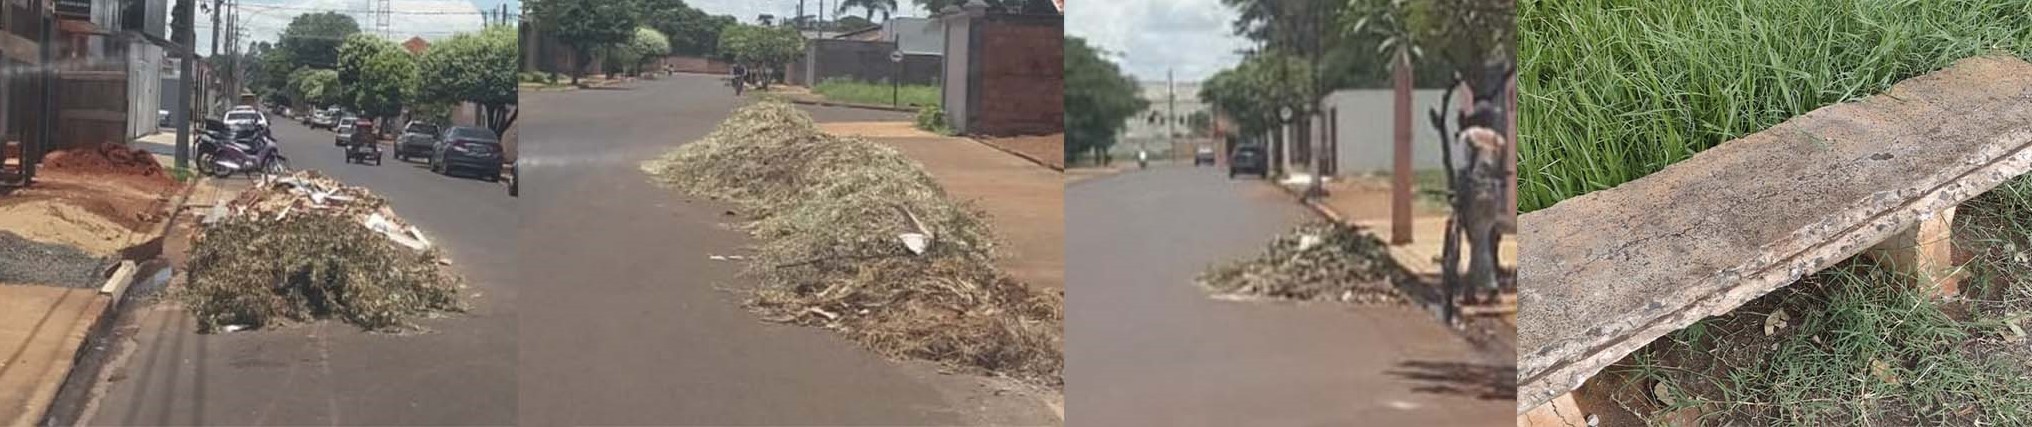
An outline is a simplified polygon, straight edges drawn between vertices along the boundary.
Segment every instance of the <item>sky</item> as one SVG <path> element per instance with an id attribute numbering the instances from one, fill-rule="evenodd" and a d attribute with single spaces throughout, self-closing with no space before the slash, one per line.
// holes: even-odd
<path id="1" fill-rule="evenodd" d="M 1081 37 L 1099 49 L 1118 54 L 1110 58 L 1138 80 L 1163 81 L 1167 70 L 1175 70 L 1176 79 L 1183 81 L 1198 81 L 1238 62 L 1241 56 L 1236 52 L 1251 45 L 1248 40 L 1232 34 L 1231 25 L 1237 13 L 1216 0 L 1072 0 L 1067 3 L 1066 35 Z"/>
<path id="2" fill-rule="evenodd" d="M 781 17 L 794 16 L 799 0 L 687 0 L 686 3 L 711 15 L 731 15 L 746 23 L 754 23 L 759 14 L 767 14 Z M 921 17 L 929 15 L 910 0 L 896 0 L 901 10 L 891 16 L 910 16 Z M 819 0 L 805 0 L 806 13 L 815 15 L 819 8 Z M 837 10 L 838 0 L 824 0 L 829 19 Z M 865 16 L 865 12 L 860 9 L 850 9 L 844 15 Z M 877 13 L 875 19 L 879 20 L 881 14 Z"/>
<path id="3" fill-rule="evenodd" d="M 481 11 L 507 5 L 512 13 L 518 13 L 521 0 L 391 0 L 390 28 L 397 42 L 417 35 L 431 41 L 446 38 L 457 32 L 478 31 L 483 25 Z M 274 42 L 295 15 L 325 11 L 338 11 L 352 16 L 367 33 L 375 31 L 375 20 L 371 11 L 375 0 L 240 0 L 240 25 L 246 29 L 243 40 L 249 43 L 260 41 Z M 212 37 L 211 14 L 201 9 L 197 15 L 196 39 L 201 54 L 209 54 Z"/>

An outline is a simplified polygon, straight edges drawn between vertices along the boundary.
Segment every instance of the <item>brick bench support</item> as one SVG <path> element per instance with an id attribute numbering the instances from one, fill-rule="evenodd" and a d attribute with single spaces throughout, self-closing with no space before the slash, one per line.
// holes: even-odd
<path id="1" fill-rule="evenodd" d="M 1719 145 L 1639 180 L 1570 199 L 1519 218 L 1519 415 L 1577 388 L 1583 381 L 1659 337 L 1710 316 L 1727 313 L 1757 297 L 1875 247 L 1895 265 L 1915 266 L 1913 271 L 1936 275 L 1950 251 L 1944 236 L 1955 206 L 2032 169 L 2032 63 L 2005 56 L 1965 59 L 1944 70 L 1900 82 L 1881 95 L 1821 108 L 1757 133 Z M 1901 234 L 1911 236 L 1904 246 L 1896 242 Z"/>
<path id="2" fill-rule="evenodd" d="M 1883 265 L 1895 268 L 1915 278 L 1932 293 L 1941 297 L 1950 297 L 1958 293 L 1959 274 L 1953 262 L 1953 241 L 1951 228 L 1956 207 L 1951 206 L 1919 220 L 1918 224 L 1906 228 L 1875 246 L 1865 253 Z"/>

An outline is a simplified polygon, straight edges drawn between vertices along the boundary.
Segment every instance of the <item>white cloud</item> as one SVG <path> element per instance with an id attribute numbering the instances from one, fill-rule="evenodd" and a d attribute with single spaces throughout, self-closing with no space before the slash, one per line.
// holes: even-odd
<path id="1" fill-rule="evenodd" d="M 1091 45 L 1120 55 L 1113 58 L 1127 72 L 1141 80 L 1164 80 L 1167 69 L 1175 71 L 1177 79 L 1190 81 L 1202 79 L 1239 61 L 1238 50 L 1248 47 L 1249 41 L 1233 34 L 1231 28 L 1237 13 L 1216 0 L 1073 0 L 1068 2 L 1066 30 L 1068 36 L 1084 37 Z"/>

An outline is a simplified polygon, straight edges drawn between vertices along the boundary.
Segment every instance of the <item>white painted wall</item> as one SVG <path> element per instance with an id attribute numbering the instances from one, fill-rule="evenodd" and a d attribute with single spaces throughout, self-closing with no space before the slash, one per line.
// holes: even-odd
<path id="1" fill-rule="evenodd" d="M 1322 103 L 1322 109 L 1337 109 L 1338 136 L 1337 159 L 1340 175 L 1357 175 L 1367 173 L 1387 173 L 1392 171 L 1394 155 L 1394 91 L 1387 89 L 1353 89 L 1333 92 Z M 1414 90 L 1413 95 L 1413 169 L 1442 169 L 1439 135 L 1434 132 L 1427 117 L 1428 111 L 1440 104 L 1444 90 Z M 1313 131 L 1317 135 L 1324 134 L 1317 126 Z M 1450 108 L 1460 107 L 1456 101 Z"/>
<path id="2" fill-rule="evenodd" d="M 951 128 L 958 132 L 966 133 L 968 88 L 969 78 L 970 48 L 971 21 L 963 16 L 943 17 L 945 62 L 942 83 L 942 105 L 946 113 L 948 122 Z"/>

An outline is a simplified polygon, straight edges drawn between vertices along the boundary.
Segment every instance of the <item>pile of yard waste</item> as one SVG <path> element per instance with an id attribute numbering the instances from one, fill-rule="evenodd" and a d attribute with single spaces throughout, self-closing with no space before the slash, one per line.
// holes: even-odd
<path id="1" fill-rule="evenodd" d="M 415 227 L 407 225 L 390 211 L 387 202 L 360 187 L 348 186 L 313 172 L 300 172 L 286 177 L 266 178 L 225 205 L 215 206 L 195 235 L 187 267 L 190 278 L 182 296 L 204 331 L 258 327 L 333 317 L 371 330 L 398 330 L 410 326 L 409 319 L 462 310 L 459 279 L 443 266 L 448 264 Z"/>
<path id="2" fill-rule="evenodd" d="M 1256 257 L 1215 267 L 1201 274 L 1198 280 L 1201 285 L 1220 295 L 1252 296 L 1302 300 L 1334 300 L 1359 303 L 1401 303 L 1407 300 L 1391 282 L 1386 250 L 1383 243 L 1343 225 L 1315 222 L 1299 226 L 1273 240 L 1263 254 Z"/>
<path id="3" fill-rule="evenodd" d="M 951 200 L 919 164 L 892 149 L 863 139 L 822 134 L 806 114 L 778 100 L 744 107 L 707 136 L 642 165 L 655 181 L 693 195 L 736 203 L 751 215 L 744 228 L 759 239 L 747 273 L 764 283 L 748 298 L 748 306 L 768 320 L 832 328 L 884 354 L 928 359 L 956 368 L 986 371 L 1050 386 L 1061 385 L 1063 293 L 1038 290 L 1015 281 L 994 266 L 996 243 L 982 212 Z"/>

